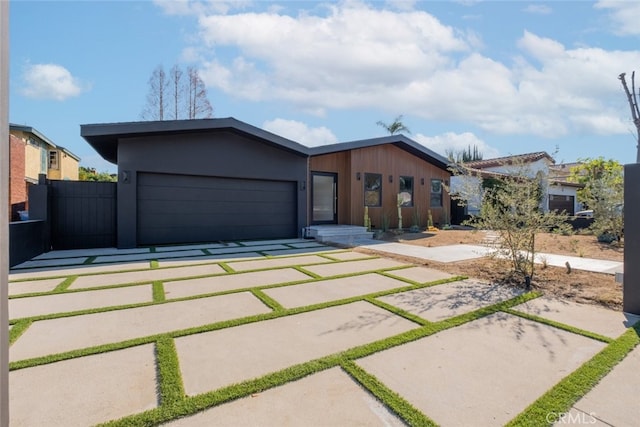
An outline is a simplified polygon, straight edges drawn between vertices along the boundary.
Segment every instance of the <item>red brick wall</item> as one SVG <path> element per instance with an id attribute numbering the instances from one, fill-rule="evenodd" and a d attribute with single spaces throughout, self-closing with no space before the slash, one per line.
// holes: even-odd
<path id="1" fill-rule="evenodd" d="M 9 196 L 11 220 L 18 220 L 17 210 L 26 210 L 27 202 L 27 184 L 25 180 L 25 143 L 20 139 L 10 134 L 10 142 L 9 146 L 10 158 Z"/>

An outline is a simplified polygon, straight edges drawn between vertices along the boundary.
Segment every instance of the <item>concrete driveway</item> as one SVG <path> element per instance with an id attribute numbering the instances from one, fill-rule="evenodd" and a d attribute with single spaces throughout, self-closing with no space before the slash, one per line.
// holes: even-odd
<path id="1" fill-rule="evenodd" d="M 638 332 L 630 327 L 637 319 L 602 308 L 555 300 L 388 259 L 323 245 L 309 240 L 280 240 L 119 250 L 109 249 L 49 252 L 19 266 L 10 273 L 10 414 L 12 426 L 159 425 L 201 426 L 218 425 L 316 426 L 387 425 L 451 425 L 496 426 L 528 420 L 550 424 L 581 421 L 585 424 L 634 425 L 640 417 L 636 391 L 640 386 Z"/>

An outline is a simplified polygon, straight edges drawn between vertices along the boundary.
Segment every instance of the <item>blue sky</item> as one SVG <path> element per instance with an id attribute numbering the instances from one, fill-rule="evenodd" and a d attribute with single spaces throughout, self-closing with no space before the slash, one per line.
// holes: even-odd
<path id="1" fill-rule="evenodd" d="M 331 2 L 309 1 L 43 1 L 13 0 L 10 5 L 10 122 L 33 127 L 81 157 L 82 165 L 115 172 L 116 167 L 102 160 L 80 136 L 80 124 L 137 121 L 145 104 L 149 75 L 158 64 L 168 69 L 175 64 L 196 67 L 207 86 L 215 117 L 232 117 L 310 146 L 382 136 L 386 131 L 375 122 L 388 122 L 402 114 L 411 138 L 440 153 L 477 145 L 485 158 L 544 150 L 554 155 L 558 162 L 601 156 L 627 163 L 635 161 L 636 143 L 628 105 L 617 75 L 639 69 L 640 2 L 586 1 L 345 1 Z"/>

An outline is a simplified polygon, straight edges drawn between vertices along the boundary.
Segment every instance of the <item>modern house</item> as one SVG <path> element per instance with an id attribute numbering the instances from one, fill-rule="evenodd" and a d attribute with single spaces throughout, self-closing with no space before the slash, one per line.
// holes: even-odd
<path id="1" fill-rule="evenodd" d="M 445 221 L 449 199 L 444 188 L 450 178 L 446 159 L 405 136 L 398 135 L 311 148 L 231 118 L 81 125 L 81 134 L 104 159 L 118 165 L 117 212 L 117 243 L 119 247 L 159 244 L 171 244 L 207 241 L 299 237 L 308 226 L 316 224 L 364 225 L 364 212 L 367 205 L 373 228 L 382 228 L 385 220 L 396 228 L 399 196 L 405 225 L 410 226 L 414 217 L 421 226 L 426 226 L 428 210 L 432 210 L 433 222 Z"/>
<path id="2" fill-rule="evenodd" d="M 542 208 L 546 211 L 565 211 L 569 216 L 580 210 L 581 206 L 577 199 L 577 191 L 583 185 L 567 181 L 567 175 L 558 174 L 555 161 L 547 152 L 534 152 L 490 159 L 467 162 L 463 165 L 470 171 L 472 176 L 453 176 L 451 190 L 454 194 L 463 185 L 463 181 L 477 180 L 489 177 L 495 177 L 517 173 L 526 175 L 532 178 L 541 173 L 547 179 L 543 197 Z M 479 194 L 477 199 L 468 201 L 467 208 L 467 214 L 472 215 L 479 213 L 481 199 Z"/>
<path id="3" fill-rule="evenodd" d="M 10 194 L 11 216 L 12 220 L 18 219 L 18 211 L 28 209 L 28 187 L 38 182 L 39 175 L 46 175 L 48 179 L 67 180 L 77 180 L 80 158 L 65 148 L 56 144 L 33 127 L 20 125 L 10 124 L 9 143 L 10 147 Z"/>

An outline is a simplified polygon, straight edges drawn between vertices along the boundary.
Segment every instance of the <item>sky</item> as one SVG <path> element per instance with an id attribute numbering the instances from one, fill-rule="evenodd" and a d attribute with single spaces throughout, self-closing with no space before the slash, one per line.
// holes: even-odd
<path id="1" fill-rule="evenodd" d="M 80 157 L 80 165 L 114 173 L 116 166 L 103 160 L 80 135 L 80 124 L 140 121 L 149 88 L 148 80 L 156 66 L 196 67 L 204 83 L 216 117 L 232 117 L 311 147 L 383 136 L 388 132 L 376 122 L 391 124 L 398 115 L 410 132 L 407 136 L 441 154 L 476 146 L 485 158 L 547 150 L 560 163 L 601 156 L 624 164 L 636 161 L 636 137 L 629 106 L 618 75 L 640 69 L 640 2 L 634 1 L 394 1 L 193 1 L 189 0 L 137 1 L 45 1 L 15 0 L 10 2 L 10 123 L 31 126 Z"/>

